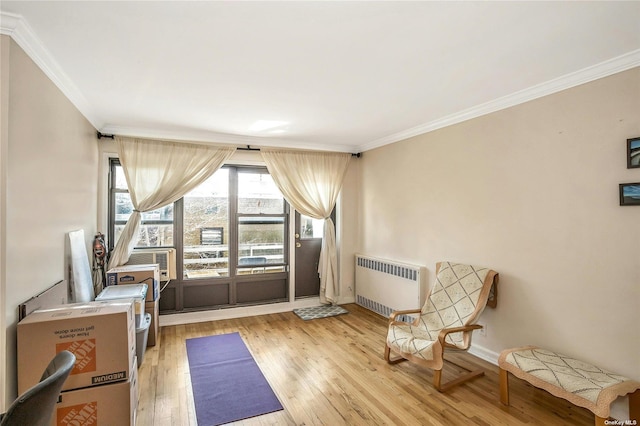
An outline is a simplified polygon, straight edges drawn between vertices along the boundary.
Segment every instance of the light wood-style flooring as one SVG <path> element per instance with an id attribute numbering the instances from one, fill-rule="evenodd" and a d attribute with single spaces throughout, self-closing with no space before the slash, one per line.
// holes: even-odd
<path id="1" fill-rule="evenodd" d="M 498 367 L 465 353 L 449 356 L 459 364 L 486 369 L 485 376 L 457 387 L 442 395 L 432 387 L 432 371 L 408 362 L 390 365 L 383 360 L 383 350 L 388 320 L 356 305 L 344 305 L 351 313 L 330 318 L 302 321 L 292 312 L 185 325 L 162 327 L 158 346 L 148 348 L 139 372 L 140 394 L 137 425 L 172 425 L 180 426 L 197 425 L 193 403 L 185 339 L 234 332 L 239 332 L 283 406 L 285 410 L 233 423 L 237 425 L 557 425 L 593 425 L 594 414 L 511 377 L 511 407 L 504 407 L 499 403 Z M 448 381 L 457 370 L 456 366 L 446 365 L 442 381 Z"/>

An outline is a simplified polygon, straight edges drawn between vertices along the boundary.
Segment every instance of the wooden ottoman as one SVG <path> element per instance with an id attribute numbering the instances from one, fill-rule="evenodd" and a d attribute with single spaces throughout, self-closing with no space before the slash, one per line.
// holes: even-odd
<path id="1" fill-rule="evenodd" d="M 630 419 L 620 419 L 640 422 L 640 383 L 576 359 L 534 346 L 527 346 L 502 351 L 498 362 L 500 370 L 500 399 L 503 404 L 509 405 L 508 372 L 534 386 L 545 390 L 555 396 L 566 400 L 578 406 L 586 408 L 595 414 L 595 425 L 604 425 L 610 414 L 610 404 L 619 397 L 629 394 L 629 411 Z M 638 424 L 633 421 L 628 424 Z"/>

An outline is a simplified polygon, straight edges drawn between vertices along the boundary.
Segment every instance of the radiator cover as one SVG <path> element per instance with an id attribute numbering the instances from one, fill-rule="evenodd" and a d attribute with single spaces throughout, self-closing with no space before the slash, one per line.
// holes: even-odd
<path id="1" fill-rule="evenodd" d="M 383 259 L 357 254 L 355 260 L 355 277 L 356 303 L 361 306 L 388 318 L 393 311 L 422 308 L 425 300 L 426 290 L 425 280 L 427 267 L 399 262 L 394 260 Z M 400 320 L 412 320 L 412 318 L 403 316 Z"/>

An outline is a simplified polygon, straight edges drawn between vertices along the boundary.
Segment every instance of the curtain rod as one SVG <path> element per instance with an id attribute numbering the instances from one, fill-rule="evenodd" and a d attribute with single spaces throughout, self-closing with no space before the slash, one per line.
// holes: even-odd
<path id="1" fill-rule="evenodd" d="M 115 139 L 115 135 L 111 134 L 104 134 L 99 131 L 97 131 L 97 138 L 100 139 L 104 138 L 111 139 Z M 249 145 L 245 146 L 247 147 L 238 147 L 237 150 L 250 151 L 260 151 L 260 148 L 256 148 L 252 147 Z M 361 157 L 361 153 L 351 153 L 352 157 L 356 157 L 359 158 Z"/>
<path id="2" fill-rule="evenodd" d="M 116 137 L 112 134 L 104 134 L 99 131 L 97 131 L 97 138 L 99 139 L 106 138 L 110 139 L 114 139 Z"/>
<path id="3" fill-rule="evenodd" d="M 238 147 L 237 150 L 250 151 L 260 151 L 260 148 L 256 148 L 252 147 L 249 145 L 245 146 L 247 147 Z M 359 158 L 361 157 L 361 153 L 351 153 L 352 157 L 356 157 Z"/>

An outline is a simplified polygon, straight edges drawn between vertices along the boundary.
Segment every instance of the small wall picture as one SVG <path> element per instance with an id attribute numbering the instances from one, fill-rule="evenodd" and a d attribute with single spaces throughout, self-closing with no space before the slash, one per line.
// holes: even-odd
<path id="1" fill-rule="evenodd" d="M 625 183 L 619 185 L 620 197 L 620 206 L 635 205 L 640 205 L 640 182 L 636 183 Z"/>
<path id="2" fill-rule="evenodd" d="M 640 137 L 637 138 L 627 139 L 627 168 L 640 168 Z"/>

